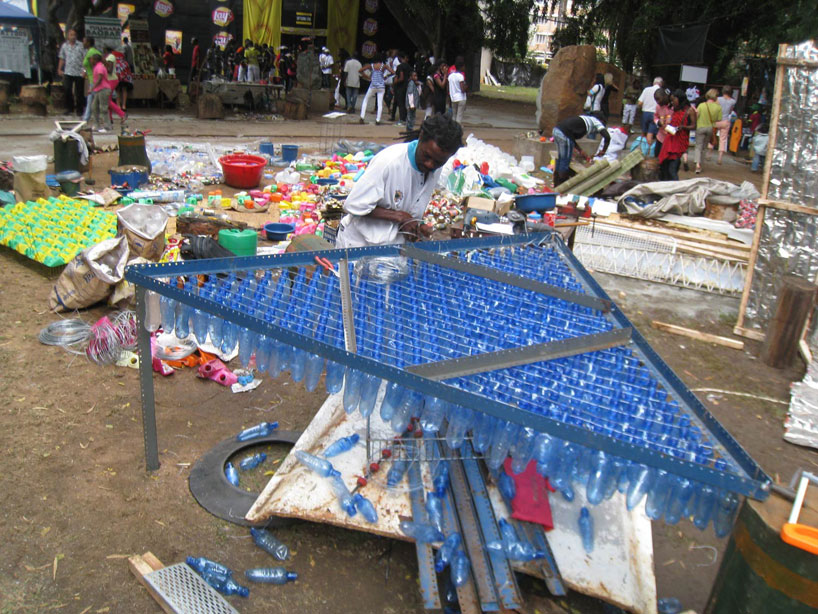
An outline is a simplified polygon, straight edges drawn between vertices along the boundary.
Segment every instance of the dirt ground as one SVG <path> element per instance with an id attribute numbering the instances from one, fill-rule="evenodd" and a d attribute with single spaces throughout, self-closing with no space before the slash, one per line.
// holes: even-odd
<path id="1" fill-rule="evenodd" d="M 128 571 L 126 556 L 150 550 L 166 563 L 182 561 L 186 555 L 209 556 L 238 570 L 271 564 L 268 556 L 253 546 L 246 529 L 215 518 L 193 501 L 187 486 L 190 465 L 219 442 L 262 420 L 279 420 L 282 429 L 304 429 L 324 398 L 319 392 L 307 393 L 285 375 L 274 381 L 267 376 L 259 389 L 241 396 L 183 370 L 168 378 L 155 377 L 161 469 L 151 474 L 145 472 L 137 370 L 102 366 L 38 342 L 37 333 L 57 317 L 47 311 L 47 298 L 54 280 L 43 268 L 2 247 L 0 257 L 4 280 L 0 285 L 0 386 L 4 401 L 0 414 L 0 442 L 4 463 L 0 487 L 7 493 L 0 508 L 0 614 L 59 611 L 74 613 L 155 613 L 159 607 Z M 297 523 L 276 532 L 294 554 L 286 566 L 300 574 L 295 585 L 253 587 L 250 599 L 229 598 L 235 607 L 245 613 L 306 611 L 314 613 L 421 613 L 414 548 L 405 543 L 316 524 Z M 772 370 L 756 359 L 757 345 L 750 341 L 743 352 L 659 332 L 649 326 L 652 319 L 668 320 L 718 334 L 730 335 L 738 307 L 738 300 L 600 274 L 598 279 L 669 364 L 691 388 L 713 388 L 759 394 L 787 401 L 789 384 L 803 376 L 803 364 L 787 370 Z M 818 453 L 782 441 L 785 405 L 721 394 L 700 393 L 699 397 L 768 473 L 786 482 L 797 467 L 818 468 Z M 702 611 L 726 542 L 685 523 L 673 527 L 654 523 L 654 541 L 658 596 L 678 596 L 686 607 Z M 209 122 L 137 109 L 131 123 L 154 131 L 152 136 L 248 140 L 262 136 L 317 144 L 321 137 L 320 122 Z M 508 150 L 514 135 L 535 126 L 531 107 L 475 100 L 467 112 L 467 127 L 482 138 Z M 5 159 L 19 152 L 49 153 L 51 121 L 13 116 L 0 123 L 0 151 Z M 523 580 L 527 612 L 601 612 L 600 604 L 576 595 L 555 601 L 549 598 L 542 581 Z M 395 127 L 356 126 L 350 136 L 388 141 L 398 135 Z M 736 182 L 750 177 L 745 164 L 728 159 L 717 175 Z M 104 182 L 114 156 L 95 159 L 94 176 Z M 79 314 L 90 323 L 108 312 L 103 306 Z M 494 116 L 512 118 L 499 128 Z"/>

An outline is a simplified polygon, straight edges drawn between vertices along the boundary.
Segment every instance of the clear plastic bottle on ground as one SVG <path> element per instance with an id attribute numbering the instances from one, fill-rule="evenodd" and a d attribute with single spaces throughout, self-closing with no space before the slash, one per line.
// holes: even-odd
<path id="1" fill-rule="evenodd" d="M 239 486 L 239 477 L 237 471 L 231 462 L 228 462 L 225 467 L 225 475 L 229 483 L 237 487 Z"/>
<path id="2" fill-rule="evenodd" d="M 335 470 L 331 463 L 325 459 L 320 458 L 301 450 L 296 450 L 294 454 L 300 463 L 322 477 L 340 476 L 339 472 Z"/>
<path id="3" fill-rule="evenodd" d="M 252 527 L 250 530 L 253 541 L 256 545 L 264 550 L 280 561 L 286 561 L 289 557 L 289 547 L 276 538 L 269 530 Z"/>
<path id="4" fill-rule="evenodd" d="M 283 567 L 272 567 L 270 568 L 259 568 L 249 569 L 245 571 L 245 577 L 250 581 L 260 583 L 283 585 L 297 580 L 298 574 L 294 572 L 289 572 Z"/>
<path id="5" fill-rule="evenodd" d="M 278 428 L 279 423 L 276 421 L 270 423 L 266 422 L 262 422 L 254 426 L 243 430 L 236 437 L 237 441 L 248 441 L 254 439 L 268 436 Z"/>
<path id="6" fill-rule="evenodd" d="M 430 524 L 422 523 L 411 521 L 400 521 L 400 528 L 403 533 L 409 537 L 414 539 L 417 543 L 429 543 L 443 541 L 444 537 L 440 531 Z"/>
<path id="7" fill-rule="evenodd" d="M 243 471 L 247 471 L 252 469 L 260 465 L 266 460 L 267 456 L 264 452 L 260 452 L 247 457 L 240 461 L 239 468 Z"/>

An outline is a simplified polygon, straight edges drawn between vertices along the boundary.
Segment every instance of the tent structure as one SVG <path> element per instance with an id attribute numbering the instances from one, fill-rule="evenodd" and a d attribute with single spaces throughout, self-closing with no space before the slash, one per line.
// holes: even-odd
<path id="1" fill-rule="evenodd" d="M 40 62 L 40 46 L 44 36 L 44 30 L 45 22 L 34 15 L 7 2 L 0 1 L 0 26 L 23 27 L 29 29 L 31 33 L 31 37 L 34 44 L 38 67 Z"/>

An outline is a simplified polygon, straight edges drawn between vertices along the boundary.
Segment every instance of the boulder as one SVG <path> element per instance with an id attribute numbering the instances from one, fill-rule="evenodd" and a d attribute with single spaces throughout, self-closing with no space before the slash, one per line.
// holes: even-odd
<path id="1" fill-rule="evenodd" d="M 586 95 L 596 71 L 596 48 L 590 45 L 562 47 L 549 64 L 549 68 L 541 83 L 537 104 L 537 122 L 542 133 L 549 135 L 556 124 L 563 119 L 581 112 Z"/>

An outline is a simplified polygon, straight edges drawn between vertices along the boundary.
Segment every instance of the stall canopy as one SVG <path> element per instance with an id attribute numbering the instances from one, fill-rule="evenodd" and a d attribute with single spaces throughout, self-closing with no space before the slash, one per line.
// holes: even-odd
<path id="1" fill-rule="evenodd" d="M 44 24 L 43 20 L 9 3 L 0 1 L 0 26 L 11 27 L 15 26 L 28 29 L 31 35 L 37 55 L 38 63 L 41 37 L 41 28 Z M 0 71 L 22 72 L 26 74 L 26 70 L 18 70 L 19 67 L 8 65 L 5 60 L 11 61 L 10 51 L 17 47 L 10 32 L 7 40 L 0 40 L 0 47 L 4 52 L 0 54 Z M 27 68 L 31 68 L 30 60 L 25 63 Z"/>

